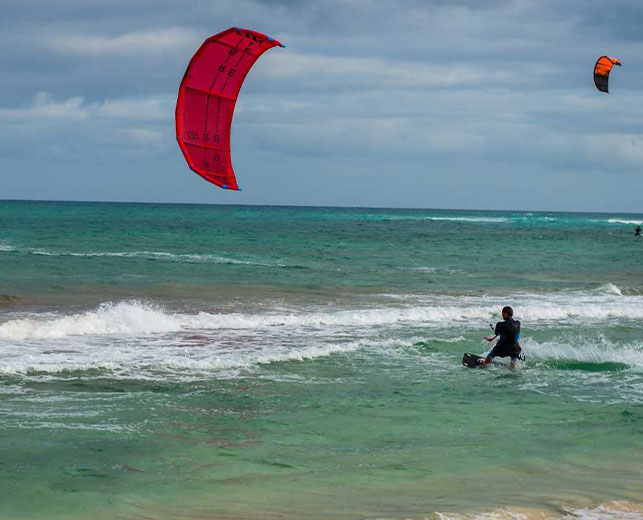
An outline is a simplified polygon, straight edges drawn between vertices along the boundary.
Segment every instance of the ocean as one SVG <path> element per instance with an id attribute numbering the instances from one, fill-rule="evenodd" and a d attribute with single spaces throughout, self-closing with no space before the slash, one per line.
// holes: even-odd
<path id="1" fill-rule="evenodd" d="M 434 210 L 0 201 L 0 518 L 5 519 L 443 519 L 561 519 L 610 520 L 643 518 L 643 239 L 632 236 L 643 215 Z M 484 340 L 505 304 L 514 307 L 527 360 L 513 371 L 501 362 L 483 370 L 462 367 L 463 352 L 484 353 L 489 344 Z"/>

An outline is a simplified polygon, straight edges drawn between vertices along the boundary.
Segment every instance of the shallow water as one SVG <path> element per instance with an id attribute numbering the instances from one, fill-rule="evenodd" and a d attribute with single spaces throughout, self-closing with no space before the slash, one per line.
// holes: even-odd
<path id="1" fill-rule="evenodd" d="M 0 431 L 6 451 L 0 462 L 0 513 L 3 518 L 139 517 L 170 518 L 420 518 L 439 513 L 452 518 L 639 518 L 643 477 L 643 240 L 633 238 L 634 215 L 124 204 L 0 202 L 0 385 Z M 459 365 L 463 351 L 482 353 L 488 344 L 482 339 L 506 303 L 512 305 L 523 324 L 522 340 L 528 361 L 512 372 L 502 362 L 486 370 L 469 370 Z"/>

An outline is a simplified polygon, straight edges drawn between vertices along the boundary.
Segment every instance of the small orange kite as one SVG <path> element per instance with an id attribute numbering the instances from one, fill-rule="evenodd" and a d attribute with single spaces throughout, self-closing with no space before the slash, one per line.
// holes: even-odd
<path id="1" fill-rule="evenodd" d="M 598 90 L 602 92 L 608 93 L 608 82 L 610 73 L 614 65 L 621 66 L 621 63 L 619 59 L 606 56 L 601 56 L 597 61 L 594 68 L 594 82 Z"/>

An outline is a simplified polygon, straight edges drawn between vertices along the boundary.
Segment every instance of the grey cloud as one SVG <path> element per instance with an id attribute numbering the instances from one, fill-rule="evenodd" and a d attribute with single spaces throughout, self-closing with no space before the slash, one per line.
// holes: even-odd
<path id="1" fill-rule="evenodd" d="M 273 49 L 258 61 L 243 87 L 233 126 L 233 162 L 246 191 L 233 201 L 252 203 L 302 203 L 479 207 L 478 193 L 488 184 L 502 181 L 511 170 L 531 209 L 557 203 L 559 209 L 632 209 L 638 204 L 634 189 L 625 194 L 611 193 L 612 175 L 633 176 L 633 188 L 641 189 L 643 181 L 634 175 L 642 169 L 643 43 L 640 30 L 643 8 L 635 1 L 405 0 L 338 0 L 316 1 L 240 0 L 180 2 L 165 0 L 58 0 L 5 0 L 0 7 L 0 80 L 4 86 L 0 110 L 0 171 L 21 168 L 19 157 L 37 157 L 49 174 L 25 168 L 30 181 L 42 174 L 39 184 L 18 179 L 4 183 L 5 196 L 45 197 L 32 186 L 55 198 L 90 198 L 230 202 L 229 195 L 212 188 L 186 169 L 173 137 L 173 102 L 188 59 L 206 36 L 236 24 L 269 33 L 287 43 L 287 49 Z M 592 88 L 591 65 L 602 52 L 619 56 L 625 64 L 613 76 L 612 95 L 601 95 Z M 567 199 L 546 193 L 552 181 L 575 187 Z M 601 208 L 585 206 L 594 198 L 600 200 Z M 584 175 L 592 178 L 593 186 L 583 184 Z"/>

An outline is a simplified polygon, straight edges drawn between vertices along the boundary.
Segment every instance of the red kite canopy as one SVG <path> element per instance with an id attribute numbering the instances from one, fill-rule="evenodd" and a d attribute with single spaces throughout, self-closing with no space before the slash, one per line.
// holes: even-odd
<path id="1" fill-rule="evenodd" d="M 190 61 L 180 85 L 176 106 L 175 116 L 177 141 L 190 168 L 208 181 L 225 189 L 240 190 L 233 171 L 230 154 L 230 132 L 235 104 L 245 77 L 258 58 L 269 49 L 276 46 L 284 47 L 281 43 L 261 33 L 244 29 L 230 28 L 205 40 Z"/>
<path id="2" fill-rule="evenodd" d="M 614 65 L 621 66 L 621 63 L 619 59 L 606 56 L 601 56 L 597 61 L 594 68 L 594 82 L 598 90 L 603 92 L 608 93 L 608 82 L 610 73 Z"/>

